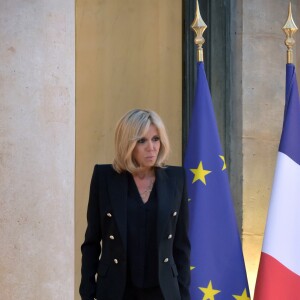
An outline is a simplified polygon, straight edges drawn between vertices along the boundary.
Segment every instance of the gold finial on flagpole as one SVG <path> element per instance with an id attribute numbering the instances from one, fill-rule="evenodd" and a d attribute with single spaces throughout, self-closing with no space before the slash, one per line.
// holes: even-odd
<path id="1" fill-rule="evenodd" d="M 288 49 L 287 52 L 287 63 L 293 63 L 293 51 L 292 47 L 294 46 L 295 42 L 294 38 L 293 37 L 294 34 L 298 29 L 294 22 L 292 15 L 291 2 L 289 4 L 289 9 L 288 16 L 287 20 L 285 24 L 282 28 L 286 35 L 285 45 L 286 45 Z"/>
<path id="2" fill-rule="evenodd" d="M 191 24 L 191 28 L 195 31 L 196 35 L 194 41 L 197 46 L 197 61 L 199 62 L 203 62 L 203 50 L 202 45 L 204 44 L 205 40 L 203 37 L 203 34 L 207 26 L 204 22 L 200 14 L 198 0 L 196 0 L 196 8 L 195 17 L 193 23 Z"/>

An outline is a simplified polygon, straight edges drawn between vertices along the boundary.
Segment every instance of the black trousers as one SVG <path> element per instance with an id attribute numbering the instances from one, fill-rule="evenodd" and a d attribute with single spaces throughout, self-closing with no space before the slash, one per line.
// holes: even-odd
<path id="1" fill-rule="evenodd" d="M 138 288 L 131 285 L 127 285 L 126 288 L 124 298 L 124 300 L 164 300 L 164 298 L 160 289 L 160 287 L 142 288 Z"/>

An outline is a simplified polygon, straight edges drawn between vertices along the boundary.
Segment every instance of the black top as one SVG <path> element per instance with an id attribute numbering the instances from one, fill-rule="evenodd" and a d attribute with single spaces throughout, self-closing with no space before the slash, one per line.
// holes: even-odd
<path id="1" fill-rule="evenodd" d="M 145 204 L 141 198 L 137 187 L 132 176 L 130 174 L 128 185 L 127 214 L 127 242 L 128 278 L 131 284 L 137 287 L 142 288 L 154 287 L 159 285 L 158 276 L 158 253 L 156 225 L 157 221 L 157 210 L 158 204 L 156 190 L 156 184 L 154 184 L 148 200 Z"/>
<path id="2" fill-rule="evenodd" d="M 126 272 L 127 268 L 127 228 L 128 172 L 117 173 L 110 165 L 96 165 L 93 174 L 90 187 L 90 194 L 87 213 L 87 227 L 83 243 L 81 247 L 82 255 L 80 294 L 83 300 L 98 299 L 123 299 L 128 277 Z M 165 300 L 190 300 L 189 286 L 190 282 L 190 245 L 188 235 L 188 199 L 186 194 L 184 168 L 169 166 L 165 168 L 157 168 L 155 185 L 157 198 L 157 221 L 155 225 L 157 229 L 159 284 Z M 167 237 L 172 234 L 172 239 Z"/>

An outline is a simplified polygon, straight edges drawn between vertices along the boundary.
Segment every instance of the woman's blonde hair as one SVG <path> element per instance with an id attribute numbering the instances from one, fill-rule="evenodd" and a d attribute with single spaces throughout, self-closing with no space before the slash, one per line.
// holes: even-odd
<path id="1" fill-rule="evenodd" d="M 170 150 L 169 139 L 163 122 L 159 115 L 153 111 L 149 110 L 134 109 L 128 112 L 121 118 L 117 124 L 115 132 L 115 157 L 113 163 L 113 168 L 119 173 L 127 170 L 131 173 L 136 173 L 139 167 L 133 159 L 132 153 L 138 140 L 142 138 L 144 134 L 148 131 L 150 125 L 156 126 L 160 139 L 160 148 L 155 165 L 157 167 L 163 167 Z"/>

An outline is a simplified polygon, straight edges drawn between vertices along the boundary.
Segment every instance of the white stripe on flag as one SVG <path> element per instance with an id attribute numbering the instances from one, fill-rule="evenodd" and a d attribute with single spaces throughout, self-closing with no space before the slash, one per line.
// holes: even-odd
<path id="1" fill-rule="evenodd" d="M 273 187 L 265 232 L 263 247 L 262 251 L 272 256 L 296 274 L 300 275 L 300 166 L 288 156 L 280 152 L 278 154 L 276 169 L 273 183 Z"/>

